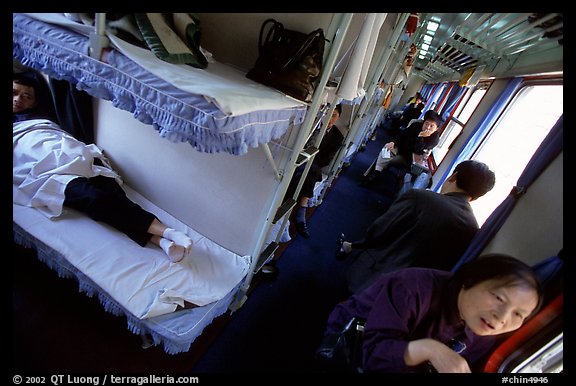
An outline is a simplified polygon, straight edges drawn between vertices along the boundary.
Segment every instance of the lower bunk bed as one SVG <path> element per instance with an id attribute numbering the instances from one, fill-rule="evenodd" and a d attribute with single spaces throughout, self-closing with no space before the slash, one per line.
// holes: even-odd
<path id="1" fill-rule="evenodd" d="M 97 222 L 76 211 L 68 209 L 62 216 L 55 220 L 48 218 L 35 209 L 13 204 L 13 230 L 14 242 L 25 247 L 35 249 L 40 260 L 56 271 L 61 278 L 74 278 L 78 281 L 80 290 L 90 297 L 97 296 L 106 311 L 118 316 L 126 316 L 128 328 L 132 333 L 149 337 L 152 345 L 161 345 L 166 353 L 175 354 L 188 351 L 192 343 L 215 318 L 225 313 L 233 301 L 250 268 L 250 257 L 237 255 L 208 239 L 162 210 L 132 189 L 124 185 L 127 195 L 145 209 L 153 213 L 165 224 L 188 234 L 194 243 L 192 254 L 178 263 L 172 263 L 160 248 L 150 244 L 142 248 L 122 233 L 105 224 Z"/>

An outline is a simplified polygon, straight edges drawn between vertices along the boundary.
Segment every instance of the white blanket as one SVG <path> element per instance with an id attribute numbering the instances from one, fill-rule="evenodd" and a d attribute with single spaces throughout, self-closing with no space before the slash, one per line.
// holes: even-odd
<path id="1" fill-rule="evenodd" d="M 343 99 L 351 101 L 364 96 L 366 92 L 365 85 L 369 67 L 371 63 L 381 27 L 386 18 L 387 13 L 370 13 L 366 15 L 360 32 L 354 43 L 352 50 L 347 61 L 341 63 L 333 70 L 336 76 L 340 75 L 342 78 L 337 89 L 336 94 Z M 344 63 L 345 67 L 340 65 Z"/>
<path id="2" fill-rule="evenodd" d="M 160 220 L 172 227 L 188 234 L 194 242 L 192 255 L 177 263 L 172 263 L 161 249 L 149 243 L 146 247 L 141 247 L 122 233 L 105 224 L 96 222 L 78 212 L 70 210 L 60 217 L 53 220 L 48 218 L 35 209 L 13 204 L 13 221 L 33 236 L 61 254 L 72 264 L 86 275 L 104 291 L 135 316 L 142 319 L 174 312 L 178 306 L 184 306 L 186 302 L 201 306 L 217 301 L 226 295 L 244 278 L 250 267 L 250 258 L 246 256 L 239 256 L 197 233 L 151 203 L 124 184 L 128 196 L 147 210 L 156 214 Z"/>
<path id="3" fill-rule="evenodd" d="M 115 178 L 122 185 L 121 178 L 112 168 L 100 149 L 94 144 L 87 145 L 77 140 L 63 130 L 54 122 L 44 119 L 34 119 L 13 123 L 13 184 L 19 188 L 14 191 L 13 201 L 19 204 L 36 208 L 49 217 L 55 217 L 61 215 L 65 189 L 67 184 L 71 180 L 80 176 L 88 178 L 100 175 Z M 94 158 L 99 158 L 104 166 L 93 165 Z"/>

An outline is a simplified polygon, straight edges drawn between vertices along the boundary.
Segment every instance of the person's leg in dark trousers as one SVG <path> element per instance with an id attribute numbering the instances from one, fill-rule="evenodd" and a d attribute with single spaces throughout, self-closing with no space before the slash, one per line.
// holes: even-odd
<path id="1" fill-rule="evenodd" d="M 296 229 L 299 234 L 305 238 L 310 238 L 310 235 L 306 217 L 309 199 L 313 196 L 316 183 L 322 180 L 322 175 L 321 169 L 317 164 L 312 164 L 302 186 L 296 208 L 295 218 L 296 222 Z"/>
<path id="2" fill-rule="evenodd" d="M 90 178 L 79 177 L 69 182 L 66 188 L 64 206 L 83 212 L 93 219 L 110 225 L 124 233 L 141 246 L 145 246 L 152 236 L 148 231 L 151 224 L 156 217 L 129 199 L 119 184 L 113 178 L 101 176 Z"/>

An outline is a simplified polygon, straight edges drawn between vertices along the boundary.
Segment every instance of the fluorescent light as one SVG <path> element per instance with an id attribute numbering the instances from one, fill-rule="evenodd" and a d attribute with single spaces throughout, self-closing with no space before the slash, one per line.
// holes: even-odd
<path id="1" fill-rule="evenodd" d="M 426 29 L 431 32 L 435 32 L 438 29 L 439 25 L 438 23 L 432 21 L 428 21 Z"/>

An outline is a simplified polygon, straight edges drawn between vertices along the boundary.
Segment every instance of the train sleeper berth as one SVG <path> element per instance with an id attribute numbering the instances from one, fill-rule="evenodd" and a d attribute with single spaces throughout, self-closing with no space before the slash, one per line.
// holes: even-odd
<path id="1" fill-rule="evenodd" d="M 67 80 L 94 97 L 111 101 L 115 107 L 131 112 L 140 121 L 154 126 L 162 137 L 174 142 L 186 142 L 201 152 L 212 153 L 221 152 L 237 155 L 247 154 L 248 149 L 265 144 L 284 135 L 290 127 L 302 124 L 307 110 L 307 105 L 276 90 L 247 79 L 242 71 L 218 62 L 209 63 L 207 68 L 201 69 L 183 64 L 174 64 L 160 60 L 150 51 L 127 42 L 108 32 L 111 44 L 104 61 L 90 56 L 90 36 L 94 27 L 71 21 L 62 14 L 13 14 L 13 56 L 22 63 L 57 79 Z"/>
<path id="2" fill-rule="evenodd" d="M 194 340 L 213 319 L 226 312 L 249 270 L 250 257 L 238 255 L 215 243 L 179 221 L 124 184 L 124 188 L 130 198 L 152 213 L 169 226 L 184 232 L 193 240 L 193 250 L 190 256 L 177 263 L 172 263 L 160 248 L 150 243 L 145 247 L 141 247 L 124 234 L 105 224 L 95 221 L 72 209 L 66 209 L 65 213 L 56 219 L 50 219 L 34 208 L 13 204 L 13 225 L 14 241 L 22 246 L 36 249 L 38 258 L 64 278 L 76 278 L 81 291 L 92 297 L 96 294 L 106 310 L 118 316 L 126 316 L 129 330 L 136 334 L 151 335 L 154 345 L 162 344 L 165 351 L 171 354 L 187 351 Z"/>
<path id="3" fill-rule="evenodd" d="M 129 111 L 136 119 L 155 128 L 161 137 L 174 142 L 188 142 L 196 151 L 208 153 L 225 153 L 240 156 L 255 148 L 281 137 L 292 127 L 302 123 L 307 110 L 306 104 L 248 79 L 237 69 L 213 61 L 204 69 L 161 61 L 150 51 L 131 44 L 106 31 L 111 44 L 103 58 L 95 58 L 90 55 L 92 27 L 68 19 L 62 14 L 13 14 L 13 57 L 21 63 L 56 79 L 63 79 L 96 98 L 110 101 L 117 108 Z M 188 234 L 194 242 L 193 255 L 178 263 L 171 263 L 160 249 L 149 244 L 145 249 L 139 246 L 122 233 L 70 209 L 55 221 L 47 218 L 35 209 L 13 204 L 13 231 L 15 243 L 37 249 L 39 259 L 58 272 L 59 276 L 76 278 L 82 291 L 91 296 L 97 296 L 106 310 L 117 315 L 126 316 L 129 330 L 136 334 L 151 335 L 153 345 L 162 345 L 166 352 L 172 354 L 189 350 L 192 343 L 216 317 L 225 313 L 249 277 L 251 258 L 236 253 L 202 235 L 165 211 L 125 184 L 127 195 L 168 225 Z"/>

